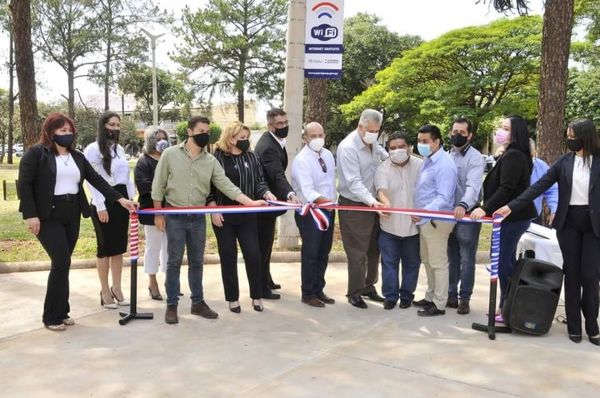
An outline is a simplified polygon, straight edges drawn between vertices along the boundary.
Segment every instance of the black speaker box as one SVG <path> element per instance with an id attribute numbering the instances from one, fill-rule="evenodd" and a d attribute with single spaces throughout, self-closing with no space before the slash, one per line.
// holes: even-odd
<path id="1" fill-rule="evenodd" d="M 517 261 L 509 284 L 507 296 L 504 302 L 502 313 L 505 323 L 514 330 L 532 335 L 542 335 L 548 332 L 552 324 L 560 296 L 563 278 L 563 272 L 561 268 L 549 262 L 528 258 L 524 258 Z"/>

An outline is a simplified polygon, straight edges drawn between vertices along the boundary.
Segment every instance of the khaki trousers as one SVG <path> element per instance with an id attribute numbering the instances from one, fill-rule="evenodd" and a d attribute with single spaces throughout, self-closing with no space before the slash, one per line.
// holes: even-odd
<path id="1" fill-rule="evenodd" d="M 434 303 L 439 310 L 444 310 L 447 303 L 449 282 L 449 263 L 447 254 L 448 238 L 456 223 L 451 222 L 433 221 L 429 221 L 424 224 L 419 226 L 420 236 L 420 250 L 421 260 L 425 267 L 427 278 L 427 290 L 425 295 L 425 299 Z"/>

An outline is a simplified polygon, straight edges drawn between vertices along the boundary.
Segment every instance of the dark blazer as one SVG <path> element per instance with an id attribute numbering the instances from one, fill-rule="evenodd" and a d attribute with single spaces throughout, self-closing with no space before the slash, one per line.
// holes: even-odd
<path id="1" fill-rule="evenodd" d="M 288 165 L 288 157 L 287 152 L 273 136 L 267 130 L 259 139 L 255 147 L 254 152 L 258 157 L 263 168 L 263 175 L 270 191 L 280 200 L 286 201 L 289 193 L 293 190 L 285 175 L 285 171 Z M 267 213 L 263 215 L 280 215 L 286 212 Z"/>
<path id="2" fill-rule="evenodd" d="M 558 159 L 549 169 L 546 174 L 522 194 L 517 198 L 511 201 L 508 205 L 513 211 L 517 211 L 533 201 L 537 197 L 555 183 L 558 183 L 558 189 L 559 193 L 558 206 L 552 226 L 557 230 L 561 230 L 565 222 L 569 207 L 571 196 L 575 153 L 571 152 Z M 595 235 L 600 238 L 600 156 L 594 156 L 591 167 L 589 193 L 589 205 L 591 222 Z"/>
<path id="3" fill-rule="evenodd" d="M 19 186 L 20 203 L 19 210 L 25 219 L 37 217 L 41 220 L 50 218 L 54 204 L 54 190 L 56 182 L 56 161 L 54 153 L 40 143 L 29 148 L 20 161 L 18 182 Z M 123 197 L 107 183 L 93 168 L 81 151 L 71 150 L 71 155 L 80 172 L 81 178 L 78 186 L 79 190 L 80 209 L 83 217 L 89 217 L 91 210 L 83 188 L 83 180 L 86 180 L 103 194 L 108 202 L 114 202 Z"/>
<path id="4" fill-rule="evenodd" d="M 488 174 L 483 182 L 484 202 L 481 207 L 489 217 L 498 209 L 516 198 L 530 186 L 531 170 L 531 159 L 527 155 L 520 151 L 515 149 L 508 149 L 498 160 L 496 164 Z M 506 221 L 513 221 L 530 220 L 537 217 L 537 212 L 534 203 L 530 202 L 517 211 L 513 212 L 507 217 Z"/>
<path id="5" fill-rule="evenodd" d="M 151 156 L 145 154 L 137 161 L 134 171 L 134 180 L 139 196 L 138 200 L 140 205 L 140 209 L 153 208 L 154 204 L 151 195 L 152 184 L 158 160 L 153 159 Z M 144 225 L 154 225 L 154 215 L 143 215 L 139 214 L 139 222 Z"/>

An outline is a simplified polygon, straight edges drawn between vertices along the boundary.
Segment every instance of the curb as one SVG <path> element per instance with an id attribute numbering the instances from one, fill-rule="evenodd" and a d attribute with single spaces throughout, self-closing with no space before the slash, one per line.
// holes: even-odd
<path id="1" fill-rule="evenodd" d="M 0 274 L 19 272 L 25 272 L 46 271 L 50 270 L 50 261 L 33 261 L 31 262 L 22 262 L 0 263 Z M 287 263 L 300 262 L 300 251 L 284 251 L 282 252 L 273 252 L 271 259 L 272 263 Z M 80 259 L 72 261 L 70 269 L 81 269 L 96 268 L 96 263 L 95 259 Z M 332 252 L 329 256 L 329 263 L 345 263 L 347 259 L 344 252 Z M 209 254 L 204 256 L 204 264 L 209 265 L 219 264 L 219 256 L 215 254 Z M 478 251 L 476 258 L 476 263 L 479 264 L 489 262 L 489 254 L 485 251 Z M 129 267 L 130 261 L 130 257 L 124 257 L 124 265 Z M 143 256 L 138 261 L 138 265 L 143 265 Z M 187 264 L 187 258 L 184 256 L 183 265 Z M 243 257 L 239 256 L 237 261 L 243 261 Z"/>

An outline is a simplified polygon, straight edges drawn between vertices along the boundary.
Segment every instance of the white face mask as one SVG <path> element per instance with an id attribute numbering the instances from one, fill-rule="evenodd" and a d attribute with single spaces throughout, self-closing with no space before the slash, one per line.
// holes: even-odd
<path id="1" fill-rule="evenodd" d="M 323 147 L 325 142 L 324 138 L 315 138 L 308 143 L 309 148 L 316 152 L 319 152 Z"/>
<path id="2" fill-rule="evenodd" d="M 377 142 L 378 137 L 379 133 L 374 133 L 366 131 L 363 140 L 368 144 L 373 144 Z"/>
<path id="3" fill-rule="evenodd" d="M 398 164 L 404 163 L 409 157 L 407 149 L 394 149 L 389 152 L 390 158 L 393 163 Z"/>

